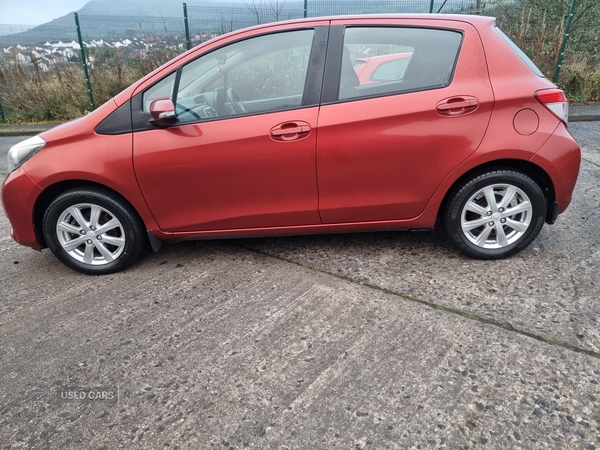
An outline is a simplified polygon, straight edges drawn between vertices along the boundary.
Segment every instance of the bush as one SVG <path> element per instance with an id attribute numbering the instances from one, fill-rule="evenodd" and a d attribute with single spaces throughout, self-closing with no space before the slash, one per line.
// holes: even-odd
<path id="1" fill-rule="evenodd" d="M 26 122 L 61 122 L 82 116 L 91 110 L 83 68 L 80 64 L 74 62 L 64 65 L 55 65 L 45 72 L 43 66 L 32 59 L 31 64 L 26 64 L 6 61 L 0 64 L 0 103 L 3 108 L 6 121 L 15 123 Z M 180 52 L 176 49 L 151 49 L 144 59 L 121 59 L 113 52 L 91 53 L 94 63 L 89 70 L 95 105 L 101 105 L 140 78 L 174 57 Z"/>
<path id="2" fill-rule="evenodd" d="M 527 54 L 549 79 L 553 79 L 558 62 L 560 50 L 566 26 L 566 22 L 571 0 L 522 0 L 521 2 L 504 4 L 495 11 L 499 27 Z M 598 101 L 600 97 L 599 73 L 600 55 L 600 3 L 596 0 L 578 0 L 570 32 L 569 39 L 559 77 L 558 85 L 565 90 L 570 100 L 583 101 Z"/>

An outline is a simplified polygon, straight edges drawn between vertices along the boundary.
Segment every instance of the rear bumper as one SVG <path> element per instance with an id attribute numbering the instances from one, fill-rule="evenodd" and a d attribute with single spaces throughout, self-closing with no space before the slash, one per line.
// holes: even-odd
<path id="1" fill-rule="evenodd" d="M 2 201 L 5 212 L 11 224 L 11 236 L 19 244 L 37 249 L 41 249 L 43 246 L 37 238 L 34 226 L 34 209 L 35 203 L 42 191 L 40 187 L 32 181 L 23 168 L 19 168 L 7 176 L 2 186 Z"/>
<path id="2" fill-rule="evenodd" d="M 551 178 L 555 189 L 555 201 L 558 203 L 557 214 L 563 213 L 571 202 L 573 193 L 578 177 L 581 160 L 581 151 L 578 145 L 564 125 L 560 125 L 535 155 L 531 158 L 531 162 L 543 168 Z"/>

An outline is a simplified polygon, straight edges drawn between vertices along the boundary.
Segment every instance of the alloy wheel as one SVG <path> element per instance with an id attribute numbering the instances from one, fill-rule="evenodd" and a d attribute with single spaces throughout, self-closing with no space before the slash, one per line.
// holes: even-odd
<path id="1" fill-rule="evenodd" d="M 126 239 L 123 224 L 108 210 L 98 205 L 87 203 L 79 203 L 68 208 L 62 212 L 56 224 L 56 232 L 58 240 L 64 251 L 72 258 L 82 263 L 96 266 L 111 263 L 121 255 L 125 247 Z"/>
<path id="2" fill-rule="evenodd" d="M 469 198 L 462 209 L 460 226 L 466 238 L 472 243 L 481 248 L 488 249 L 496 249 L 508 246 L 521 238 L 529 228 L 533 214 L 533 206 L 528 196 L 522 189 L 510 184 L 493 184 L 479 190 Z"/>

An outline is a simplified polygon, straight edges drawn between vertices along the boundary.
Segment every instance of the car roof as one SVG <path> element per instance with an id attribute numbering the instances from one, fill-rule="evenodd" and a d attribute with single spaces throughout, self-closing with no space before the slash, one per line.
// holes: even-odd
<path id="1" fill-rule="evenodd" d="M 398 13 L 394 14 L 375 14 L 343 15 L 319 16 L 286 20 L 277 22 L 265 23 L 244 29 L 259 28 L 263 28 L 271 24 L 280 24 L 297 23 L 312 22 L 321 20 L 326 21 L 337 21 L 341 20 L 348 21 L 376 20 L 380 19 L 385 20 L 399 20 L 403 19 L 420 20 L 428 21 L 433 20 L 449 20 L 467 22 L 477 26 L 486 26 L 496 21 L 495 17 L 479 15 L 463 14 L 448 14 L 426 13 Z"/>

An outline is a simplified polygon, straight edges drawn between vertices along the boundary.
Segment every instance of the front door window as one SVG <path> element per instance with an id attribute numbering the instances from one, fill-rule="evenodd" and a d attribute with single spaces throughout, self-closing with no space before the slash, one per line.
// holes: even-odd
<path id="1" fill-rule="evenodd" d="M 249 114 L 286 110 L 301 107 L 314 30 L 301 30 L 260 36 L 231 44 L 202 56 L 184 66 L 178 80 L 176 71 L 145 92 L 143 102 L 144 111 L 148 112 L 151 102 L 157 98 L 168 97 L 175 101 L 179 123 L 188 123 L 206 119 L 214 119 Z"/>

